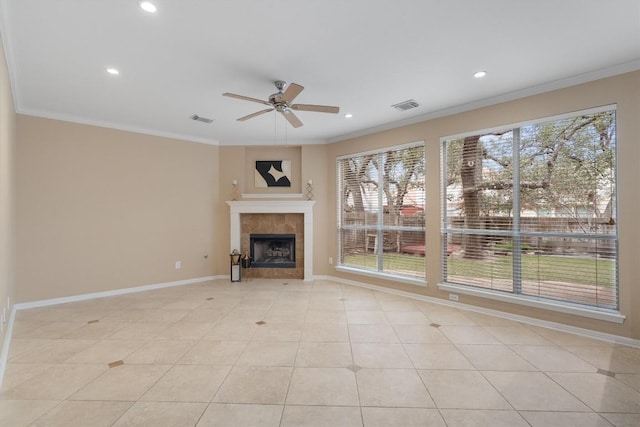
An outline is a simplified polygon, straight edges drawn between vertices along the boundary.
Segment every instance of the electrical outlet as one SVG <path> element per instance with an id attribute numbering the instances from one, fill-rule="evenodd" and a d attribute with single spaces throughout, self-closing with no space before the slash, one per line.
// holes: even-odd
<path id="1" fill-rule="evenodd" d="M 331 257 L 329 257 L 328 261 L 330 265 L 333 265 L 333 258 Z"/>
<path id="2" fill-rule="evenodd" d="M 175 264 L 175 269 L 181 269 L 181 261 L 176 261 Z"/>
<path id="3" fill-rule="evenodd" d="M 449 300 L 453 301 L 457 301 L 459 300 L 459 296 L 456 294 L 449 294 Z"/>

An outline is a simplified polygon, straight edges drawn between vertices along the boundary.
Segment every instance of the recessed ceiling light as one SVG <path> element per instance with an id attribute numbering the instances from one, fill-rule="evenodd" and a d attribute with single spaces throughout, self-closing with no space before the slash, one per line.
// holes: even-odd
<path id="1" fill-rule="evenodd" d="M 348 113 L 343 116 L 346 118 L 351 118 L 354 116 L 350 113 Z"/>
<path id="2" fill-rule="evenodd" d="M 114 68 L 107 68 L 106 71 L 110 74 L 114 75 L 118 75 L 119 74 L 119 70 L 118 70 Z"/>
<path id="3" fill-rule="evenodd" d="M 487 74 L 487 72 L 485 71 L 479 71 L 473 74 L 474 78 L 480 79 L 481 78 L 485 77 Z"/>
<path id="4" fill-rule="evenodd" d="M 140 0 L 139 5 L 144 11 L 151 13 L 155 13 L 157 10 L 157 8 L 152 2 L 148 1 L 141 1 Z"/>

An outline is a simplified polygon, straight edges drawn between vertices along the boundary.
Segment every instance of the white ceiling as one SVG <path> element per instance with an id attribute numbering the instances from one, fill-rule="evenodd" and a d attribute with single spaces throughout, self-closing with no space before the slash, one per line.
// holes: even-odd
<path id="1" fill-rule="evenodd" d="M 13 89 L 16 110 L 20 113 L 80 122 L 210 143 L 251 145 L 280 143 L 301 144 L 332 141 L 385 128 L 628 71 L 640 69 L 640 0 L 449 0 L 154 0 L 159 10 L 153 15 L 140 10 L 137 0 L 0 0 L 1 31 Z M 241 123 L 234 119 L 266 108 L 262 105 L 221 96 L 224 91 L 264 99 L 276 91 L 272 81 L 280 79 L 306 86 L 295 102 L 340 106 L 339 115 L 301 111 L 296 113 L 305 125 L 295 130 L 282 117 L 273 112 Z M 422 105 L 402 113 L 389 106 L 413 98 Z M 211 125 L 189 119 L 194 114 L 215 119 Z M 482 80 L 471 76 L 480 69 L 489 72 Z M 108 66 L 121 70 L 117 77 L 105 73 Z M 346 119 L 342 114 L 352 113 L 354 118 Z"/>

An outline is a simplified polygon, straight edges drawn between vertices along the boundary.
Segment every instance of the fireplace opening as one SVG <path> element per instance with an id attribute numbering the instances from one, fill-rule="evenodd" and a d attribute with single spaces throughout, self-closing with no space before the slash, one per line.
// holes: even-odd
<path id="1" fill-rule="evenodd" d="M 253 268 L 296 268 L 295 255 L 295 234 L 250 234 L 250 253 Z"/>

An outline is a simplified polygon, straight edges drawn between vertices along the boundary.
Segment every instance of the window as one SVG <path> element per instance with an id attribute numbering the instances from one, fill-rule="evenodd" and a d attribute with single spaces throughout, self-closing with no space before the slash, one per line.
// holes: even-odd
<path id="1" fill-rule="evenodd" d="M 616 133 L 615 108 L 610 106 L 511 128 L 445 139 L 442 146 L 443 217 L 443 282 L 465 287 L 488 290 L 495 294 L 508 293 L 527 299 L 610 310 L 618 310 L 616 187 Z"/>
<path id="2" fill-rule="evenodd" d="M 425 193 L 424 189 L 425 161 L 424 142 L 337 158 L 337 179 L 339 267 L 380 275 L 390 275 L 424 283 L 425 275 Z"/>

